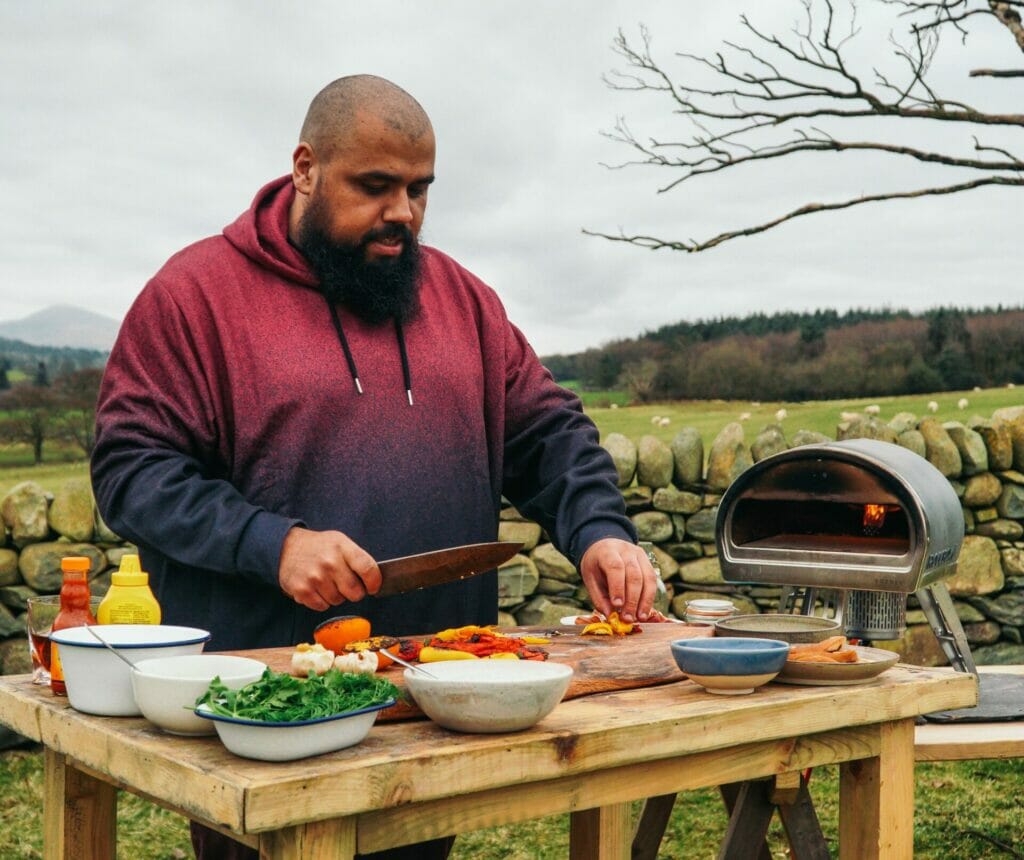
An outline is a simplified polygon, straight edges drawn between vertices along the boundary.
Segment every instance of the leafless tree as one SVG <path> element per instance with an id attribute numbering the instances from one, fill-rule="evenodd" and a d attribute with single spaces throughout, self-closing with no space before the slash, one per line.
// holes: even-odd
<path id="1" fill-rule="evenodd" d="M 967 39 L 970 27 L 990 23 L 1004 28 L 1024 53 L 1023 0 L 871 0 L 892 7 L 895 21 L 907 28 L 888 40 L 898 72 L 879 66 L 864 70 L 851 46 L 860 32 L 855 1 L 838 10 L 832 0 L 802 0 L 802 14 L 790 33 L 780 36 L 759 28 L 745 15 L 739 18 L 745 35 L 743 42 L 726 42 L 720 51 L 705 56 L 677 53 L 685 73 L 676 77 L 652 54 L 650 33 L 643 26 L 635 42 L 620 31 L 613 46 L 629 67 L 625 72 L 612 72 L 605 80 L 613 89 L 661 94 L 672 111 L 691 123 L 686 136 L 675 141 L 640 137 L 621 118 L 607 136 L 631 148 L 638 158 L 614 166 L 648 165 L 666 169 L 673 177 L 658 190 L 666 193 L 689 181 L 743 165 L 793 160 L 805 153 L 867 152 L 949 168 L 956 181 L 903 190 L 885 189 L 836 201 L 808 203 L 757 225 L 727 231 L 701 241 L 583 230 L 589 234 L 648 248 L 699 252 L 738 237 L 758 234 L 797 217 L 880 201 L 953 194 L 987 186 L 1024 186 L 1024 159 L 1010 150 L 1024 126 L 1024 114 L 991 112 L 939 94 L 927 78 L 941 36 Z M 921 145 L 921 126 L 935 123 L 957 124 L 972 131 L 973 151 L 965 152 L 938 140 Z M 968 73 L 974 77 L 1005 78 L 1024 77 L 1024 69 L 975 68 Z M 871 120 L 884 120 L 884 132 L 871 125 L 873 141 L 859 139 Z"/>

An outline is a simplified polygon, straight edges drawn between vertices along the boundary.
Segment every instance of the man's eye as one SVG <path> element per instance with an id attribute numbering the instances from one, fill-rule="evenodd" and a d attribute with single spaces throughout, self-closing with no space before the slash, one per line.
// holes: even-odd
<path id="1" fill-rule="evenodd" d="M 425 185 L 421 186 L 414 186 L 410 187 L 409 192 L 409 198 L 419 198 L 424 196 L 427 192 L 428 186 Z"/>
<path id="2" fill-rule="evenodd" d="M 362 188 L 365 193 L 375 196 L 385 193 L 388 189 L 386 185 L 363 183 Z"/>

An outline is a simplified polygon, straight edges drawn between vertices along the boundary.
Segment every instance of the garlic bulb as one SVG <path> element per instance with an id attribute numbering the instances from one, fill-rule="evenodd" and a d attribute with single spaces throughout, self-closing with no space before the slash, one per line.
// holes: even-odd
<path id="1" fill-rule="evenodd" d="M 334 653 L 318 643 L 313 645 L 303 643 L 298 645 L 293 653 L 291 661 L 291 673 L 301 677 L 307 677 L 311 672 L 316 675 L 323 675 L 333 666 L 335 657 Z"/>
<path id="2" fill-rule="evenodd" d="M 341 653 L 333 660 L 333 665 L 343 673 L 363 674 L 372 675 L 378 670 L 378 657 L 375 651 L 369 650 Z"/>

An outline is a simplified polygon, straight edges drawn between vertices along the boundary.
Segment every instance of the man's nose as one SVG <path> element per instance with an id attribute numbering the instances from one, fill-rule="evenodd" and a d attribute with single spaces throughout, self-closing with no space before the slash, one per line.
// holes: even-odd
<path id="1" fill-rule="evenodd" d="M 383 219 L 388 222 L 401 223 L 411 223 L 413 216 L 411 205 L 408 194 L 405 190 L 399 190 L 388 200 L 388 204 L 383 214 Z"/>

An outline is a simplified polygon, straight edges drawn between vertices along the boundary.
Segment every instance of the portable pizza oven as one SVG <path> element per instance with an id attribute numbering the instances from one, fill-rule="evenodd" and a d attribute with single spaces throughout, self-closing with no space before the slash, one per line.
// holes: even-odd
<path id="1" fill-rule="evenodd" d="M 835 612 L 849 638 L 872 640 L 900 638 L 906 627 L 906 595 L 915 593 L 952 666 L 961 671 L 976 671 L 960 621 L 942 579 L 954 571 L 964 535 L 964 520 L 960 503 L 948 480 L 924 458 L 898 445 L 874 440 L 858 439 L 791 449 L 758 462 L 733 482 L 720 501 L 716 534 L 717 549 L 724 579 L 730 582 L 779 584 L 784 586 L 780 611 L 793 611 L 802 598 L 801 612 L 811 614 L 819 597 L 835 604 Z"/>

